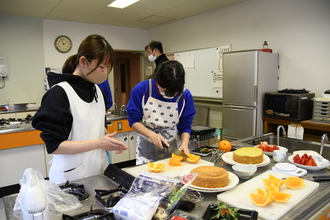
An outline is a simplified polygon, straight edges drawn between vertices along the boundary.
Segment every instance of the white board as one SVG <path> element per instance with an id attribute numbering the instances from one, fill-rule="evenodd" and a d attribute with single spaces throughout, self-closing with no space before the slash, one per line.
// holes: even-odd
<path id="1" fill-rule="evenodd" d="M 187 89 L 189 89 L 193 96 L 203 97 L 210 98 L 222 98 L 222 53 L 231 51 L 231 45 L 227 46 L 197 50 L 175 53 L 174 55 L 174 59 L 182 63 L 185 69 L 186 75 L 185 79 L 186 81 L 185 85 Z"/>

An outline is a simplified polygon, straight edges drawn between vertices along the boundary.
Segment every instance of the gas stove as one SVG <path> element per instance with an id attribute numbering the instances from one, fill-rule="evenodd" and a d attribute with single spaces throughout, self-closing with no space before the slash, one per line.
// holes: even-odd
<path id="1" fill-rule="evenodd" d="M 92 206 L 90 210 L 90 211 L 79 214 L 72 216 L 65 214 L 62 215 L 62 219 L 65 220 L 103 220 L 114 220 L 114 214 L 101 209 L 93 210 Z"/>
<path id="2" fill-rule="evenodd" d="M 18 121 L 22 123 L 30 123 L 32 120 L 33 116 L 29 114 L 28 114 L 26 118 L 8 118 L 4 119 L 6 118 L 1 118 L 0 121 L 0 126 L 10 125 L 9 124 L 9 123 L 14 121 Z"/>
<path id="3" fill-rule="evenodd" d="M 58 186 L 60 187 L 62 191 L 66 192 L 75 196 L 80 200 L 78 201 L 83 201 L 89 198 L 89 195 L 85 189 L 83 184 L 74 183 L 70 183 L 68 180 L 65 184 Z"/>

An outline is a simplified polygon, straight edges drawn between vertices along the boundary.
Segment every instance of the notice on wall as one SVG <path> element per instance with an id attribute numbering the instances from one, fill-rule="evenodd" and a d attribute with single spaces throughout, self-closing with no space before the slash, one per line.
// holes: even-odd
<path id="1" fill-rule="evenodd" d="M 223 77 L 222 73 L 214 72 L 213 73 L 212 88 L 222 88 L 223 81 Z"/>
<path id="2" fill-rule="evenodd" d="M 193 53 L 188 53 L 184 54 L 175 54 L 175 60 L 179 61 L 183 66 L 186 72 L 191 72 L 195 71 L 195 54 Z"/>

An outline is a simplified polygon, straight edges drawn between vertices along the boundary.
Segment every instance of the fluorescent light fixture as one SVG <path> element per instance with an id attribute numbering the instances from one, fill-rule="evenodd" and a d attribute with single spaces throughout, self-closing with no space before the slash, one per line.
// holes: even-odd
<path id="1" fill-rule="evenodd" d="M 115 0 L 115 1 L 108 5 L 108 7 L 123 8 L 124 8 L 140 0 Z"/>

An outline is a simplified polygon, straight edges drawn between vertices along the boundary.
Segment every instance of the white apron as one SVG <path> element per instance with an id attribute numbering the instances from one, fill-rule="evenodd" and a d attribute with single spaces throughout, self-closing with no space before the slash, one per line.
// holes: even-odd
<path id="1" fill-rule="evenodd" d="M 151 80 L 149 80 L 149 97 L 145 105 L 144 102 L 145 96 L 142 97 L 143 115 L 142 122 L 144 126 L 158 134 L 162 135 L 171 146 L 171 147 L 178 148 L 181 144 L 177 127 L 181 113 L 182 113 L 184 106 L 178 115 L 178 102 L 181 98 L 182 94 L 177 98 L 176 102 L 167 102 L 161 101 L 152 97 L 152 89 Z M 139 134 L 137 138 L 136 157 L 136 164 L 141 164 L 162 159 L 167 158 L 171 156 L 171 152 L 166 149 L 161 149 L 155 146 L 151 141 L 151 140 L 143 135 Z"/>
<path id="2" fill-rule="evenodd" d="M 101 137 L 105 134 L 104 117 L 101 116 L 105 114 L 105 105 L 103 99 L 102 93 L 98 86 L 95 85 L 99 101 L 97 103 L 94 99 L 91 103 L 87 103 L 81 99 L 67 82 L 62 82 L 56 85 L 61 86 L 65 91 L 68 97 L 70 105 L 70 110 L 73 117 L 73 121 L 71 131 L 67 140 L 76 141 L 80 141 L 97 139 Z M 106 151 L 98 149 L 82 153 L 65 155 L 57 154 L 53 154 L 53 159 L 49 174 L 50 181 L 54 182 L 58 184 L 66 182 L 67 180 L 71 181 L 103 173 L 108 164 L 107 160 Z"/>

